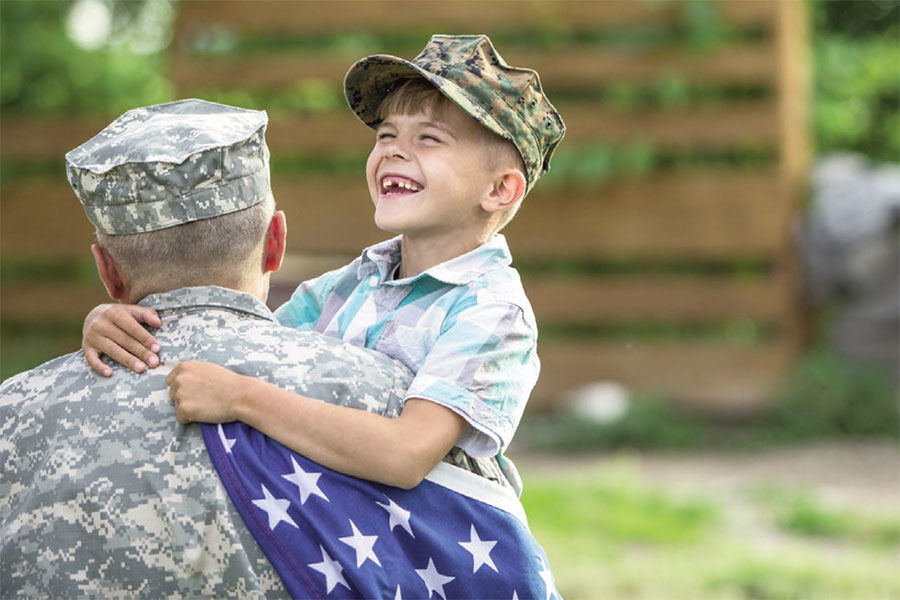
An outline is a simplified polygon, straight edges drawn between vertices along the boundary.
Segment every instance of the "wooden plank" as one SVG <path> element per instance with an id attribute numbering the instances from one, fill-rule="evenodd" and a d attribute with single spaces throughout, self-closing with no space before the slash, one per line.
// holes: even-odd
<path id="1" fill-rule="evenodd" d="M 0 222 L 0 253 L 4 258 L 29 259 L 43 259 L 57 257 L 89 256 L 90 246 L 95 240 L 94 229 L 85 216 L 82 206 L 68 184 L 61 166 L 60 176 L 51 180 L 26 179 L 4 186 L 0 195 L 0 211 L 2 215 Z"/>
<path id="2" fill-rule="evenodd" d="M 765 101 L 712 106 L 659 110 L 618 110 L 589 103 L 559 103 L 558 108 L 566 121 L 568 129 L 564 144 L 588 144 L 592 142 L 625 143 L 645 140 L 672 149 L 724 149 L 740 145 L 775 146 L 778 142 L 778 121 L 773 118 L 777 107 L 773 102 Z M 266 136 L 270 150 L 277 156 L 305 154 L 368 152 L 375 138 L 372 130 L 364 126 L 346 108 L 334 113 L 314 114 L 272 115 Z M 8 159 L 57 159 L 61 162 L 65 153 L 88 140 L 114 119 L 114 114 L 105 119 L 76 120 L 57 118 L 1 118 L 0 155 Z"/>
<path id="3" fill-rule="evenodd" d="M 613 143 L 625 143 L 647 141 L 663 147 L 675 149 L 723 149 L 738 146 L 776 146 L 779 133 L 774 117 L 775 103 L 766 101 L 666 109 L 620 110 L 588 104 L 561 104 L 559 109 L 568 126 L 564 144 L 587 144 L 601 140 Z"/>
<path id="4" fill-rule="evenodd" d="M 3 286 L 0 290 L 0 306 L 2 306 L 2 318 L 7 321 L 37 321 L 82 322 L 92 308 L 102 303 L 112 302 L 99 280 L 99 275 L 96 284 L 92 285 L 65 283 L 29 283 Z"/>
<path id="5" fill-rule="evenodd" d="M 776 175 L 767 171 L 721 169 L 667 174 L 641 179 L 622 179 L 603 184 L 592 190 L 536 188 L 507 230 L 515 256 L 525 258 L 594 256 L 669 259 L 676 257 L 722 259 L 756 256 L 762 258 L 774 256 L 787 242 L 791 213 Z"/>
<path id="6" fill-rule="evenodd" d="M 718 170 L 664 174 L 642 179 L 621 179 L 590 188 L 538 186 L 526 200 L 525 205 L 506 231 L 515 256 L 521 259 L 573 258 L 696 259 L 769 258 L 778 255 L 788 243 L 791 209 L 776 173 L 766 170 Z M 360 167 L 360 178 L 278 177 L 272 182 L 276 200 L 289 217 L 289 249 L 294 252 L 356 254 L 363 247 L 389 237 L 372 223 L 372 209 Z M 4 189 L 0 202 L 3 214 L 0 245 L 5 256 L 67 256 L 83 252 L 92 241 L 92 229 L 62 175 L 55 181 L 23 180 Z M 44 210 L 34 211 L 39 204 Z"/>
<path id="7" fill-rule="evenodd" d="M 530 67 L 537 70 L 545 87 L 550 90 L 555 87 L 600 87 L 618 82 L 655 83 L 664 78 L 678 77 L 689 83 L 772 86 L 776 71 L 775 57 L 770 44 L 740 42 L 709 53 L 700 53 L 682 48 L 653 50 L 639 53 L 613 49 L 602 51 L 595 48 L 565 47 L 551 53 L 515 50 L 504 54 L 510 65 Z M 308 52 L 301 54 L 293 53 L 271 54 L 237 57 L 173 55 L 171 73 L 180 95 L 187 96 L 211 88 L 227 88 L 236 86 L 270 90 L 288 88 L 299 80 L 308 79 L 321 80 L 339 90 L 347 70 L 360 56 Z"/>
<path id="8" fill-rule="evenodd" d="M 737 280 L 721 277 L 638 276 L 601 278 L 524 275 L 523 283 L 539 322 L 587 323 L 646 320 L 657 321 L 676 321 L 682 323 L 700 323 L 724 319 L 745 318 L 768 323 L 775 323 L 788 320 L 793 314 L 794 309 L 787 281 L 778 275 L 746 280 Z"/>
<path id="9" fill-rule="evenodd" d="M 0 129 L 3 133 L 0 137 L 0 155 L 5 159 L 54 159 L 59 161 L 60 173 L 64 174 L 64 154 L 93 137 L 112 121 L 118 115 L 110 115 L 106 117 L 91 117 L 74 119 L 70 117 L 39 117 L 4 114 L 0 119 Z"/>
<path id="10" fill-rule="evenodd" d="M 380 33 L 412 28 L 439 31 L 471 31 L 476 13 L 478 32 L 490 33 L 529 25 L 544 26 L 549 22 L 563 22 L 574 29 L 680 23 L 684 3 L 651 1 L 619 0 L 590 1 L 485 2 L 470 0 L 451 2 L 393 0 L 389 2 L 366 0 L 349 1 L 343 0 L 288 2 L 281 0 L 261 0 L 217 2 L 182 0 L 179 6 L 178 27 L 179 37 L 184 37 L 199 27 L 212 25 L 262 33 L 311 33 L 359 31 Z M 763 0 L 716 0 L 714 6 L 723 23 L 741 26 L 755 26 L 771 24 L 774 2 Z"/>
<path id="11" fill-rule="evenodd" d="M 777 93 L 778 103 L 777 120 L 779 129 L 781 168 L 788 185 L 792 202 L 799 203 L 805 188 L 811 159 L 811 138 L 809 121 L 810 94 L 809 21 L 806 2 L 782 2 L 778 4 L 777 25 Z"/>
<path id="12" fill-rule="evenodd" d="M 530 410 L 546 410 L 559 406 L 568 392 L 597 381 L 619 382 L 635 390 L 659 394 L 688 409 L 739 416 L 757 412 L 769 406 L 774 399 L 773 394 L 788 372 L 796 351 L 795 344 L 786 340 L 766 345 L 745 347 L 724 344 L 684 343 L 661 344 L 570 341 L 540 341 L 538 350 L 542 363 L 542 372 L 529 405 Z"/>

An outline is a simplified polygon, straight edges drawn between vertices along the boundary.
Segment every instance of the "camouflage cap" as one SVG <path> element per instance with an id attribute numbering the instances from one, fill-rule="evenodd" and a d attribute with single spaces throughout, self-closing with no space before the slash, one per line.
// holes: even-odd
<path id="1" fill-rule="evenodd" d="M 215 217 L 250 207 L 268 198 L 271 193 L 268 163 L 269 154 L 264 137 L 267 120 L 267 112 L 240 108 L 194 99 L 185 100 L 133 109 L 120 116 L 93 138 L 66 154 L 67 179 L 83 205 L 88 218 L 100 232 L 108 234 L 130 234 L 158 230 L 193 221 Z"/>
<path id="2" fill-rule="evenodd" d="M 345 94 L 351 108 L 366 125 L 374 128 L 379 124 L 378 110 L 385 97 L 404 80 L 413 77 L 421 77 L 430 82 L 450 100 L 488 129 L 509 140 L 517 147 L 524 161 L 529 189 L 549 168 L 551 154 L 565 133 L 565 126 L 559 114 L 544 94 L 536 70 L 507 66 L 486 35 L 434 35 L 419 55 L 411 61 L 388 55 L 373 55 L 360 60 L 350 67 L 344 79 Z"/>

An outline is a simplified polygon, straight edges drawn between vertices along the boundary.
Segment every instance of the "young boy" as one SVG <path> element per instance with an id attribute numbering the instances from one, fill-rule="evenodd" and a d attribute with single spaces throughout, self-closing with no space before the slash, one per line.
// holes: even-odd
<path id="1" fill-rule="evenodd" d="M 276 315 L 284 326 L 312 329 L 382 352 L 403 362 L 415 372 L 401 415 L 394 419 L 301 396 L 212 364 L 190 361 L 177 365 L 166 378 L 179 422 L 222 422 L 241 420 L 307 457 L 340 472 L 400 487 L 414 487 L 454 446 L 474 457 L 495 457 L 517 492 L 522 488 L 514 467 L 503 457 L 539 373 L 536 322 L 500 230 L 511 220 L 526 193 L 549 167 L 549 157 L 565 132 L 563 121 L 544 95 L 535 71 L 507 66 L 486 36 L 435 36 L 412 62 L 384 54 L 364 58 L 352 66 L 345 77 L 345 92 L 351 108 L 364 123 L 376 130 L 376 142 L 367 162 L 366 177 L 378 227 L 398 236 L 371 247 L 349 265 L 302 284 Z M 106 368 L 98 359 L 97 349 L 140 371 L 145 365 L 121 347 L 136 348 L 120 341 L 139 328 L 126 307 L 88 317 L 84 344 L 86 356 L 99 373 Z M 159 348 L 148 334 L 136 336 L 147 349 Z M 159 363 L 155 355 L 140 351 L 151 367 Z M 137 315 L 147 323 L 154 316 Z"/>

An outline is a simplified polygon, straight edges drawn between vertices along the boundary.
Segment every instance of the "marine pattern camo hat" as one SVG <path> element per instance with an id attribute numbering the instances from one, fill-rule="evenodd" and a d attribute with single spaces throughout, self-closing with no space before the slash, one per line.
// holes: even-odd
<path id="1" fill-rule="evenodd" d="M 559 114 L 543 93 L 538 74 L 534 70 L 508 66 L 486 35 L 434 35 L 419 55 L 411 61 L 389 55 L 375 55 L 364 58 L 352 65 L 344 79 L 345 95 L 352 110 L 368 126 L 374 128 L 381 122 L 378 114 L 381 103 L 390 92 L 411 77 L 423 77 L 466 113 L 488 129 L 513 143 L 519 151 L 526 167 L 526 176 L 529 191 L 540 176 L 549 170 L 551 154 L 565 133 L 565 126 Z"/>
<path id="2" fill-rule="evenodd" d="M 88 218 L 101 233 L 116 235 L 147 232 L 223 215 L 252 206 L 270 197 L 269 153 L 264 137 L 268 118 L 264 111 L 244 109 L 196 99 L 188 99 L 133 109 L 123 114 L 90 140 L 65 155 L 68 181 L 83 205 Z"/>

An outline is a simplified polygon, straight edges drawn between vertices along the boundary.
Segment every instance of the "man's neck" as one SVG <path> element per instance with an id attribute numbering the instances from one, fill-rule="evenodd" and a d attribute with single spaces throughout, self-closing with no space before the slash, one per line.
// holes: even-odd
<path id="1" fill-rule="evenodd" d="M 167 292 L 184 287 L 216 285 L 221 287 L 251 294 L 265 303 L 267 299 L 269 290 L 269 273 L 256 278 L 252 281 L 232 282 L 229 284 L 210 282 L 198 282 L 194 284 L 188 284 L 156 289 L 148 289 L 132 292 L 127 288 L 123 297 L 118 299 L 123 303 L 128 304 L 136 304 L 141 300 L 150 294 Z"/>

